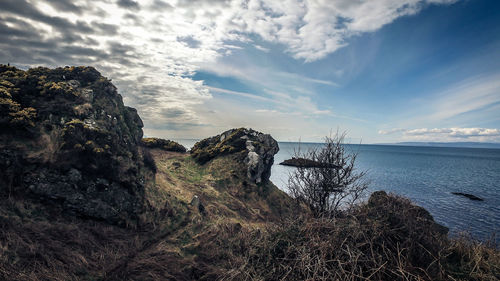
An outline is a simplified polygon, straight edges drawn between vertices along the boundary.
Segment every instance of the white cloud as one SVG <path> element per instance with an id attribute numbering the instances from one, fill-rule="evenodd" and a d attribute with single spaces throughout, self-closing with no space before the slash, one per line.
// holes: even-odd
<path id="1" fill-rule="evenodd" d="M 259 50 L 267 53 L 271 51 L 270 50 L 269 48 L 266 48 L 260 45 L 254 45 L 255 48 Z"/>
<path id="2" fill-rule="evenodd" d="M 266 110 L 258 109 L 254 111 L 260 113 L 267 112 L 272 112 L 276 113 L 298 115 L 309 118 L 313 118 L 322 115 L 332 115 L 331 110 L 321 110 L 311 101 L 310 97 L 305 96 L 293 97 L 289 94 L 268 90 L 263 91 L 268 96 L 263 96 L 251 93 L 235 91 L 213 87 L 207 87 L 212 92 L 233 95 L 266 103 L 276 108 L 273 110 Z"/>
<path id="3" fill-rule="evenodd" d="M 379 130 L 378 133 L 382 135 L 389 135 L 394 134 L 399 132 L 403 132 L 407 130 L 400 128 L 392 128 L 394 129 L 384 130 Z"/>
<path id="4" fill-rule="evenodd" d="M 235 91 L 225 89 L 214 87 L 207 86 L 207 88 L 213 92 L 217 93 L 221 93 L 239 96 L 241 97 L 253 99 L 261 101 L 270 102 L 274 102 L 272 99 L 254 94 L 250 93 Z"/>
<path id="5" fill-rule="evenodd" d="M 271 44 L 281 44 L 292 57 L 308 62 L 320 59 L 346 45 L 349 37 L 365 32 L 372 32 L 402 16 L 415 13 L 428 3 L 450 3 L 446 0 L 382 0 L 378 1 L 324 0 L 231 0 L 225 1 L 203 0 L 192 1 L 178 0 L 113 1 L 67 0 L 51 1 L 5 0 L 0 3 L 0 16 L 9 33 L 2 36 L 0 59 L 19 65 L 92 65 L 114 80 L 128 105 L 137 107 L 145 122 L 146 127 L 159 128 L 175 124 L 190 126 L 205 125 L 203 113 L 199 106 L 212 98 L 209 88 L 190 77 L 203 66 L 216 64 L 220 58 L 253 42 L 255 35 Z M 290 108 L 302 106 L 301 112 L 319 115 L 331 114 L 330 110 L 319 109 L 305 89 L 290 101 L 283 97 L 275 104 Z M 303 77 L 290 73 L 276 73 L 284 79 L 295 80 L 301 79 L 309 83 L 318 83 L 333 86 L 333 82 Z M 233 73 L 245 75 L 245 71 L 237 69 Z M 228 120 L 218 120 L 221 126 L 228 124 Z M 292 85 L 294 89 L 301 91 L 301 85 Z M 261 46 L 255 44 L 255 48 L 265 51 Z"/>
<path id="6" fill-rule="evenodd" d="M 500 129 L 492 128 L 465 128 L 453 127 L 451 128 L 428 128 L 406 129 L 402 129 L 398 128 L 389 130 L 383 130 L 379 131 L 379 134 L 386 135 L 401 133 L 404 140 L 429 141 L 489 141 L 496 142 L 500 141 Z"/>

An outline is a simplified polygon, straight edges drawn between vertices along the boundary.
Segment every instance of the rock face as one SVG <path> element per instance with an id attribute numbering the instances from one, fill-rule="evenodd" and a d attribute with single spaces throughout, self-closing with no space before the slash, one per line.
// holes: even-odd
<path id="1" fill-rule="evenodd" d="M 229 130 L 219 135 L 205 139 L 195 144 L 191 151 L 193 157 L 199 164 L 204 164 L 216 157 L 225 155 L 234 154 L 238 160 L 242 162 L 247 168 L 247 176 L 250 181 L 257 183 L 268 181 L 271 173 L 271 167 L 273 163 L 275 154 L 279 151 L 279 147 L 276 141 L 270 135 L 261 133 L 251 129 L 241 128 Z"/>
<path id="2" fill-rule="evenodd" d="M 59 204 L 66 210 L 84 216 L 118 223 L 134 221 L 137 216 L 144 208 L 144 167 L 139 146 L 143 134 L 142 129 L 143 124 L 135 109 L 124 106 L 122 99 L 113 84 L 92 67 L 36 68 L 25 71 L 0 64 L 0 193 L 25 195 Z"/>

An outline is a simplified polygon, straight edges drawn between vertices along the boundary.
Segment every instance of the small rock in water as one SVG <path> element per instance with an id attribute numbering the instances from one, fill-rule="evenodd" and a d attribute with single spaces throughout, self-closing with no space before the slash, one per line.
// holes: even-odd
<path id="1" fill-rule="evenodd" d="M 279 163 L 280 165 L 297 167 L 306 168 L 331 168 L 338 169 L 342 168 L 338 166 L 331 163 L 324 163 L 316 161 L 309 159 L 292 157 L 292 159 L 288 159 L 283 161 L 284 162 Z"/>
<path id="2" fill-rule="evenodd" d="M 471 194 L 464 193 L 460 192 L 452 192 L 452 194 L 466 197 L 470 199 L 471 200 L 480 201 L 484 201 L 483 199 Z"/>

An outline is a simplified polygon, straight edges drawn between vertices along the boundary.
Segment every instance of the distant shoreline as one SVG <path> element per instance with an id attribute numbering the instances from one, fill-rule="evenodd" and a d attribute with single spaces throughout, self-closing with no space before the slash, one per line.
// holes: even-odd
<path id="1" fill-rule="evenodd" d="M 429 147 L 437 147 L 458 148 L 479 148 L 496 149 L 500 149 L 500 143 L 492 143 L 472 142 L 400 142 L 396 143 L 377 143 L 372 145 L 385 145 L 406 146 Z"/>
<path id="2" fill-rule="evenodd" d="M 472 148 L 495 149 L 500 149 L 500 143 L 490 143 L 468 142 L 452 142 L 448 143 L 442 142 L 401 142 L 397 143 L 348 143 L 348 145 L 365 145 L 388 146 L 397 146 L 420 147 L 428 147 L 449 148 Z M 321 142 L 302 142 L 282 141 L 278 141 L 278 143 L 299 144 L 305 144 L 309 145 L 313 144 L 317 144 L 321 145 Z"/>

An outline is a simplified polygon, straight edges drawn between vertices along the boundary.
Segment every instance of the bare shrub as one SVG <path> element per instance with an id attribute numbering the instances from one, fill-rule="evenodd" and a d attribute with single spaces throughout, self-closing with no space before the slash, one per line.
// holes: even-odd
<path id="1" fill-rule="evenodd" d="M 366 172 L 362 171 L 357 171 L 355 165 L 358 153 L 349 150 L 344 143 L 346 133 L 339 133 L 338 130 L 336 134 L 325 137 L 325 142 L 323 146 L 309 149 L 305 151 L 296 150 L 293 158 L 305 160 L 312 163 L 317 163 L 317 165 L 308 167 L 304 166 L 299 166 L 290 175 L 288 183 L 289 194 L 298 201 L 308 206 L 316 217 L 334 217 L 342 206 L 351 206 L 361 197 L 363 193 L 368 187 L 368 182 L 366 179 Z"/>
<path id="2" fill-rule="evenodd" d="M 498 250 L 485 245 L 475 244 L 469 239 L 449 240 L 446 235 L 446 229 L 435 222 L 426 210 L 413 204 L 408 199 L 382 192 L 376 192 L 367 203 L 357 205 L 336 219 L 304 217 L 275 224 L 268 224 L 265 230 L 222 225 L 198 237 L 200 241 L 199 255 L 196 261 L 199 270 L 203 271 L 198 280 L 393 280 L 498 280 L 499 265 Z"/>

